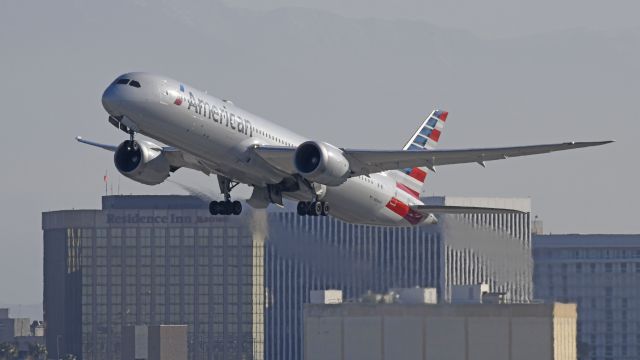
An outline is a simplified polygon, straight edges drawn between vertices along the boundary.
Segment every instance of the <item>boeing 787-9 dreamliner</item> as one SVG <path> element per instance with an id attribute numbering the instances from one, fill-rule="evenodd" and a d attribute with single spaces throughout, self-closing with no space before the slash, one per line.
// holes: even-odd
<path id="1" fill-rule="evenodd" d="M 449 113 L 436 109 L 417 127 L 401 150 L 380 150 L 340 148 L 324 142 L 307 138 L 236 107 L 232 102 L 218 99 L 183 83 L 164 76 L 136 72 L 121 75 L 104 91 L 102 102 L 111 124 L 127 133 L 130 137 L 119 145 L 108 145 L 77 138 L 80 142 L 113 151 L 115 166 L 123 175 L 141 183 L 151 185 L 160 184 L 179 168 L 189 168 L 217 177 L 225 201 L 211 201 L 209 208 L 211 215 L 239 215 L 242 211 L 242 202 L 231 200 L 231 191 L 240 183 L 253 187 L 253 193 L 246 203 L 255 208 L 265 208 L 272 203 L 283 206 L 283 196 L 298 201 L 297 210 L 300 216 L 325 216 L 329 214 L 347 222 L 388 226 L 411 226 L 436 223 L 438 214 L 509 212 L 514 211 L 486 208 L 425 205 L 420 198 L 428 174 L 440 166 L 465 163 L 477 163 L 483 166 L 486 161 L 601 145 L 612 141 L 588 142 L 569 142 L 556 144 L 476 149 L 435 150 Z M 137 132 L 166 144 L 162 145 L 134 138 Z"/>

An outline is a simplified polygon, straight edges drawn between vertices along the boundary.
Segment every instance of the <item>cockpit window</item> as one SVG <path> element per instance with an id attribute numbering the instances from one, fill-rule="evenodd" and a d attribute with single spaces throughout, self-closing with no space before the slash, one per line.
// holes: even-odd
<path id="1" fill-rule="evenodd" d="M 118 79 L 116 82 L 116 84 L 125 84 L 129 83 L 130 80 L 125 78 L 121 78 L 123 79 Z"/>
<path id="2" fill-rule="evenodd" d="M 138 81 L 134 80 L 132 80 L 129 84 L 129 85 L 134 87 L 139 88 L 141 87 L 141 85 Z"/>

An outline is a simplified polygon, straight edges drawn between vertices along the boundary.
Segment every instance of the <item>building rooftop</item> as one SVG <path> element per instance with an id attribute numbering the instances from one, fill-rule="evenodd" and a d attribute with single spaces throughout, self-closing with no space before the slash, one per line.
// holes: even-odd
<path id="1" fill-rule="evenodd" d="M 532 237 L 532 245 L 534 249 L 547 248 L 574 248 L 597 247 L 640 247 L 640 234 L 552 234 L 544 235 L 534 234 Z"/>
<path id="2" fill-rule="evenodd" d="M 208 202 L 195 196 L 187 195 L 113 195 L 102 197 L 102 210 L 121 209 L 208 209 Z"/>
<path id="3" fill-rule="evenodd" d="M 378 315 L 393 316 L 420 316 L 443 317 L 460 317 L 511 316 L 544 317 L 551 316 L 577 318 L 577 304 L 551 303 L 525 304 L 395 304 L 343 303 L 341 304 L 304 304 L 304 311 L 307 316 L 318 317 L 344 316 L 349 317 L 365 317 Z"/>
<path id="4" fill-rule="evenodd" d="M 208 201 L 192 195 L 108 195 L 102 197 L 102 209 L 91 209 L 59 210 L 62 211 L 89 211 L 112 210 L 152 210 L 189 209 L 204 210 L 208 209 Z M 428 204 L 436 205 L 469 206 L 500 208 L 517 210 L 525 212 L 531 212 L 531 198 L 472 197 L 434 196 L 432 197 L 423 197 L 421 200 Z M 285 207 L 271 206 L 267 210 L 274 213 L 283 212 L 296 212 L 296 202 L 285 199 Z M 56 211 L 50 211 L 48 213 L 58 212 Z"/>

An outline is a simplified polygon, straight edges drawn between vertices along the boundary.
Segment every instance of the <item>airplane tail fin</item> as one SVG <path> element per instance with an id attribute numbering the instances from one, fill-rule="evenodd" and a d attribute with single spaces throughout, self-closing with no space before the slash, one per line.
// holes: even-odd
<path id="1" fill-rule="evenodd" d="M 432 150 L 436 148 L 445 124 L 448 115 L 448 111 L 438 110 L 434 110 L 420 126 L 402 149 L 414 151 L 418 150 Z M 389 174 L 395 178 L 398 188 L 416 198 L 419 198 L 421 192 L 424 186 L 428 172 L 426 167 L 416 167 L 390 171 Z"/>

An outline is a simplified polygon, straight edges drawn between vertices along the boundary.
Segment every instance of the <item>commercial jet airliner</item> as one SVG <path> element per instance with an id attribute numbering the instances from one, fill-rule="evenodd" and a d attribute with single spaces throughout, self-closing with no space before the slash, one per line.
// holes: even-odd
<path id="1" fill-rule="evenodd" d="M 102 99 L 110 123 L 128 134 L 129 138 L 119 145 L 108 145 L 77 138 L 80 142 L 113 151 L 115 166 L 124 176 L 147 185 L 160 184 L 179 168 L 191 168 L 209 175 L 216 174 L 224 201 L 211 201 L 209 208 L 211 215 L 239 215 L 242 210 L 242 202 L 231 200 L 231 191 L 240 183 L 253 187 L 253 193 L 246 203 L 255 208 L 265 208 L 272 203 L 282 206 L 284 197 L 298 201 L 297 211 L 300 216 L 325 216 L 329 214 L 347 222 L 388 226 L 411 226 L 436 223 L 438 214 L 513 212 L 497 209 L 425 205 L 420 199 L 427 175 L 439 166 L 466 163 L 477 163 L 483 166 L 488 161 L 606 144 L 612 141 L 588 142 L 570 142 L 557 144 L 476 149 L 435 150 L 449 113 L 442 110 L 434 110 L 412 134 L 402 150 L 367 150 L 342 148 L 320 141 L 307 138 L 243 110 L 230 101 L 218 99 L 181 82 L 164 76 L 135 72 L 119 76 L 104 92 Z M 137 132 L 166 144 L 162 146 L 149 141 L 134 139 Z"/>

